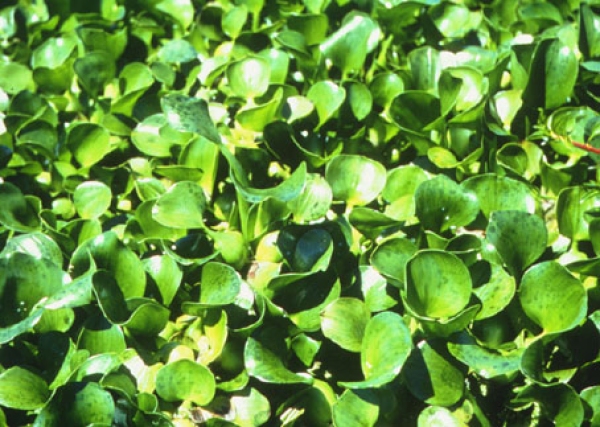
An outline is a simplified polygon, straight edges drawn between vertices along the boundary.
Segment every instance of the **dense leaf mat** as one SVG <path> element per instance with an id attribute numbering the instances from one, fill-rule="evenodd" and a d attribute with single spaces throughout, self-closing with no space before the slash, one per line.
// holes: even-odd
<path id="1" fill-rule="evenodd" d="M 0 14 L 0 426 L 340 426 L 600 426 L 600 186 L 597 179 L 600 148 L 600 5 L 597 1 L 345 0 L 94 0 L 4 0 Z"/>

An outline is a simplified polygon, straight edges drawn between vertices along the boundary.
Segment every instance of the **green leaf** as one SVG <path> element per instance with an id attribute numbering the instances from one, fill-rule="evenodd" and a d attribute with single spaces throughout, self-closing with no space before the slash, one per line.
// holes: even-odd
<path id="1" fill-rule="evenodd" d="M 327 165 L 325 173 L 325 178 L 332 188 L 333 198 L 338 200 L 342 200 L 350 205 L 366 205 L 375 199 L 381 192 L 385 185 L 386 179 L 386 171 L 382 164 L 374 160 L 362 156 L 354 155 L 337 155 Z"/>
<path id="2" fill-rule="evenodd" d="M 288 203 L 297 222 L 310 222 L 324 217 L 329 210 L 332 202 L 333 196 L 332 190 L 329 184 L 321 175 L 315 174 L 308 174 L 305 185 L 300 195 Z"/>
<path id="3" fill-rule="evenodd" d="M 101 182 L 95 181 L 87 181 L 77 186 L 74 192 L 73 197 L 74 205 L 80 217 L 87 219 L 94 219 L 103 215 L 110 206 L 112 195 L 110 188 Z"/>
<path id="4" fill-rule="evenodd" d="M 314 104 L 319 120 L 319 124 L 317 129 L 323 126 L 326 122 L 330 120 L 339 109 L 343 103 L 346 97 L 346 91 L 344 88 L 329 80 L 324 81 L 320 81 L 312 85 L 305 96 Z"/>
<path id="5" fill-rule="evenodd" d="M 516 276 L 522 274 L 523 270 L 539 258 L 546 249 L 547 239 L 547 231 L 544 221 L 535 215 L 520 211 L 506 210 L 508 211 L 496 211 L 491 214 L 490 221 L 486 229 L 486 238 L 493 245 L 511 273 Z"/>
<path id="6" fill-rule="evenodd" d="M 398 95 L 393 101 L 390 107 L 390 116 L 400 127 L 419 133 L 424 132 L 440 118 L 441 114 L 441 110 L 440 99 L 429 92 L 412 90 L 406 91 Z"/>
<path id="7" fill-rule="evenodd" d="M 214 262 L 209 262 L 203 267 L 200 285 L 200 303 L 209 306 L 217 306 L 229 304 L 233 302 L 240 291 L 241 287 L 241 280 L 237 272 L 231 267 L 225 264 Z"/>
<path id="8" fill-rule="evenodd" d="M 28 370 L 18 366 L 14 366 L 0 373 L 0 404 L 6 407 L 21 410 L 32 410 L 39 409 L 45 405 L 50 396 L 50 392 L 46 383 L 42 378 Z"/>
<path id="9" fill-rule="evenodd" d="M 208 109 L 208 105 L 206 101 L 200 98 L 195 98 L 177 94 L 169 94 L 161 98 L 161 107 L 170 126 L 179 131 L 190 132 L 196 133 L 217 144 L 221 144 L 221 137 L 212 120 Z"/>
<path id="10" fill-rule="evenodd" d="M 349 85 L 347 93 L 351 111 L 356 119 L 360 121 L 366 118 L 371 111 L 373 100 L 371 93 L 365 84 L 354 82 Z"/>
<path id="11" fill-rule="evenodd" d="M 415 205 L 416 215 L 424 228 L 436 232 L 442 232 L 452 228 L 468 225 L 475 219 L 479 211 L 479 202 L 475 194 L 464 188 L 443 175 L 439 175 L 432 179 L 421 183 L 418 187 L 415 193 Z"/>
<path id="12" fill-rule="evenodd" d="M 0 185 L 0 198 L 2 202 L 0 205 L 0 224 L 11 230 L 22 232 L 27 232 L 36 231 L 40 226 L 40 220 L 31 199 L 21 193 L 19 188 L 14 185 L 3 181 Z"/>
<path id="13" fill-rule="evenodd" d="M 464 392 L 464 376 L 450 361 L 446 352 L 437 341 L 430 342 L 422 340 L 412 352 L 407 361 L 403 370 L 405 380 L 408 388 L 415 397 L 430 405 L 435 405 L 447 407 L 452 406 L 460 400 Z"/>
<path id="14" fill-rule="evenodd" d="M 379 272 L 385 276 L 390 277 L 404 284 L 405 276 L 405 268 L 408 261 L 417 251 L 417 246 L 412 242 L 405 238 L 392 238 L 384 241 L 376 247 L 374 252 L 372 253 L 370 262 Z"/>
<path id="15" fill-rule="evenodd" d="M 520 302 L 526 315 L 542 328 L 545 334 L 561 332 L 574 328 L 585 318 L 587 311 L 587 293 L 581 282 L 576 278 L 564 267 L 552 260 L 537 264 L 526 271 L 521 281 L 519 297 Z"/>
<path id="16" fill-rule="evenodd" d="M 421 316 L 433 318 L 442 318 L 451 317 L 457 314 L 466 307 L 470 299 L 472 288 L 471 278 L 468 269 L 458 257 L 450 253 L 438 250 L 423 250 L 416 253 L 406 264 L 406 275 L 404 295 L 405 301 L 413 312 Z"/>
<path id="17" fill-rule="evenodd" d="M 364 303 L 360 300 L 355 298 L 344 297 L 336 300 L 329 304 L 321 313 L 321 329 L 326 337 L 344 349 L 353 352 L 358 352 L 362 350 L 363 337 L 370 318 L 370 312 Z"/>
<path id="18" fill-rule="evenodd" d="M 80 331 L 77 344 L 78 349 L 84 349 L 93 355 L 105 353 L 122 353 L 126 348 L 126 344 L 123 332 L 120 326 L 115 324 L 111 324 L 102 314 L 88 317 Z"/>
<path id="19" fill-rule="evenodd" d="M 270 80 L 270 69 L 269 62 L 265 59 L 258 57 L 248 57 L 230 64 L 227 70 L 227 77 L 229 82 L 229 86 L 235 96 L 245 99 L 252 99 L 265 94 L 268 88 Z"/>
<path id="20" fill-rule="evenodd" d="M 430 406 L 426 408 L 419 414 L 417 426 L 420 427 L 427 427 L 431 426 L 440 427 L 463 427 L 467 425 L 454 415 L 455 414 L 445 407 L 435 406 Z"/>
<path id="21" fill-rule="evenodd" d="M 157 54 L 161 61 L 168 63 L 184 63 L 192 61 L 197 58 L 197 53 L 192 44 L 185 40 L 181 39 L 175 39 L 167 41 L 158 51 Z"/>
<path id="22" fill-rule="evenodd" d="M 146 155 L 154 157 L 170 157 L 172 148 L 178 145 L 182 145 L 188 142 L 190 134 L 183 134 L 178 131 L 187 129 L 180 129 L 176 131 L 169 120 L 169 116 L 157 114 L 145 118 L 144 120 L 135 127 L 131 135 L 131 139 L 136 148 Z"/>
<path id="23" fill-rule="evenodd" d="M 354 389 L 361 388 L 378 388 L 393 381 L 400 372 L 411 352 L 412 340 L 410 331 L 400 316 L 392 312 L 384 312 L 376 315 L 367 322 L 361 346 L 361 367 L 366 380 L 358 382 L 341 382 L 342 386 Z"/>
<path id="24" fill-rule="evenodd" d="M 74 124 L 68 128 L 67 139 L 67 145 L 76 159 L 82 167 L 90 167 L 96 164 L 100 161 L 111 151 L 110 138 L 109 132 L 104 128 L 96 124 L 83 122 Z"/>
<path id="25" fill-rule="evenodd" d="M 578 71 L 578 62 L 574 37 L 564 37 L 543 39 L 537 46 L 532 61 L 530 76 L 540 76 L 540 79 L 530 78 L 523 94 L 523 98 L 525 105 L 551 109 L 561 106 L 570 98 L 577 79 Z"/>
<path id="26" fill-rule="evenodd" d="M 466 365 L 478 375 L 484 378 L 489 379 L 512 374 L 519 371 L 523 350 L 515 350 L 508 353 L 505 352 L 501 353 L 492 351 L 478 345 L 472 337 L 466 333 L 462 332 L 453 338 L 448 344 L 448 349 L 452 356 Z"/>
<path id="27" fill-rule="evenodd" d="M 171 257 L 164 255 L 156 255 L 143 260 L 144 269 L 154 281 L 160 293 L 164 305 L 169 306 L 173 300 L 177 291 L 181 284 L 183 273 L 176 263 Z"/>
<path id="28" fill-rule="evenodd" d="M 340 69 L 345 76 L 351 73 L 357 72 L 362 68 L 368 53 L 375 49 L 378 44 L 381 32 L 377 23 L 371 19 L 368 15 L 357 12 L 352 12 L 345 16 L 339 29 L 328 37 L 321 45 L 320 49 L 323 54 L 332 64 Z"/>
<path id="29" fill-rule="evenodd" d="M 237 425 L 242 426 L 257 426 L 265 424 L 269 420 L 271 413 L 271 406 L 267 397 L 266 397 L 254 388 L 250 388 L 250 391 L 245 390 L 240 393 L 233 394 L 230 401 L 235 417 L 232 421 Z"/>
<path id="30" fill-rule="evenodd" d="M 212 401 L 215 395 L 216 385 L 214 377 L 209 369 L 195 362 L 185 359 L 181 359 L 164 366 L 156 373 L 156 393 L 163 399 L 169 402 L 174 402 L 184 400 L 188 400 L 198 405 L 206 405 Z"/>
<path id="31" fill-rule="evenodd" d="M 32 72 L 29 68 L 21 64 L 13 62 L 2 62 L 0 65 L 0 88 L 9 94 L 16 94 L 24 90 L 29 90 L 33 91 L 35 86 L 34 84 Z"/>
<path id="32" fill-rule="evenodd" d="M 152 211 L 152 216 L 154 220 L 164 226 L 181 229 L 200 228 L 204 227 L 204 220 L 203 216 L 206 208 L 206 198 L 202 189 L 197 183 L 190 181 L 184 181 L 176 183 L 172 186 L 162 195 L 157 199 Z"/>
<path id="33" fill-rule="evenodd" d="M 484 215 L 489 218 L 492 212 L 503 210 L 516 210 L 530 213 L 531 214 L 535 213 L 537 204 L 535 195 L 531 189 L 525 183 L 510 178 L 493 174 L 484 174 L 470 178 L 461 183 L 462 187 L 475 194 L 479 202 L 480 208 Z"/>
<path id="34" fill-rule="evenodd" d="M 414 197 L 416 190 L 422 182 L 428 180 L 428 176 L 424 170 L 419 167 L 412 165 L 398 167 L 388 171 L 386 183 L 382 192 L 382 196 L 384 200 L 390 203 L 385 209 L 386 215 L 401 221 L 409 221 L 415 216 L 415 199 Z"/>
<path id="35" fill-rule="evenodd" d="M 302 376 L 295 373 L 286 368 L 280 357 L 270 348 L 256 338 L 251 337 L 247 339 L 244 351 L 244 362 L 248 374 L 263 382 L 281 384 L 310 383 L 313 381 L 308 377 Z"/>
<path id="36" fill-rule="evenodd" d="M 544 387 L 534 384 L 528 386 L 522 389 L 512 401 L 514 405 L 537 402 L 540 406 L 542 415 L 556 425 L 574 426 L 578 426 L 583 423 L 584 411 L 582 403 L 579 397 L 572 387 L 566 384 L 559 383 L 555 385 Z"/>
<path id="37" fill-rule="evenodd" d="M 345 390 L 333 406 L 333 420 L 335 426 L 362 426 L 369 427 L 375 425 L 379 417 L 380 409 L 378 400 L 375 394 L 369 390 Z"/>
<path id="38" fill-rule="evenodd" d="M 385 109 L 389 108 L 392 102 L 398 95 L 404 91 L 404 82 L 398 74 L 391 72 L 384 72 L 379 74 L 375 75 L 369 86 L 373 101 L 377 105 Z"/>
<path id="39" fill-rule="evenodd" d="M 38 416 L 34 425 L 39 426 L 76 425 L 109 425 L 112 421 L 115 411 L 115 404 L 110 393 L 102 388 L 99 384 L 91 382 L 70 382 L 58 390 L 56 395 L 52 400 L 48 406 L 44 407 Z"/>
<path id="40" fill-rule="evenodd" d="M 250 186 L 244 174 L 241 170 L 241 166 L 237 160 L 229 153 L 228 158 L 231 167 L 231 171 L 230 175 L 236 188 L 247 201 L 253 203 L 258 203 L 268 198 L 276 199 L 285 202 L 295 199 L 303 190 L 306 180 L 306 163 L 302 162 L 288 178 L 274 187 L 262 189 Z"/>
<path id="41" fill-rule="evenodd" d="M 80 276 L 90 269 L 90 256 L 97 268 L 109 271 L 116 281 L 123 294 L 126 299 L 143 295 L 146 285 L 146 279 L 142 263 L 137 255 L 120 241 L 117 236 L 113 231 L 108 231 L 84 242 L 73 254 L 72 260 L 73 270 L 76 276 Z"/>
<path id="42" fill-rule="evenodd" d="M 482 304 L 481 310 L 477 314 L 476 319 L 480 320 L 494 316 L 506 308 L 516 293 L 516 283 L 515 278 L 506 272 L 501 265 L 493 263 L 482 262 L 475 265 L 471 270 L 472 277 L 478 277 L 475 280 L 479 279 L 480 275 L 484 276 L 482 284 L 478 284 L 474 287 L 473 292 Z"/>
<path id="43" fill-rule="evenodd" d="M 600 191 L 594 188 L 588 188 L 581 186 L 564 188 L 559 194 L 556 205 L 556 216 L 560 233 L 573 240 L 585 240 L 589 238 L 589 226 L 585 216 L 585 212 L 596 208 L 600 200 Z"/>
<path id="44" fill-rule="evenodd" d="M 581 391 L 580 396 L 584 403 L 584 406 L 586 403 L 590 409 L 591 407 L 592 415 L 590 418 L 591 425 L 594 426 L 598 425 L 600 422 L 600 386 L 592 386 L 588 387 Z"/>
<path id="45" fill-rule="evenodd" d="M 96 98 L 101 95 L 104 90 L 106 85 L 115 77 L 116 71 L 114 60 L 109 54 L 103 51 L 94 51 L 76 59 L 73 65 L 73 68 L 83 89 L 87 91 L 92 98 Z"/>

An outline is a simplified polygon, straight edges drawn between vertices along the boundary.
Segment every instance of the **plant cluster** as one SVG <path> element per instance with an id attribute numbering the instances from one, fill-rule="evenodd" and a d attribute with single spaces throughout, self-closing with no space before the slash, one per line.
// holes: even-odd
<path id="1" fill-rule="evenodd" d="M 0 17 L 0 426 L 340 426 L 399 426 L 600 425 L 600 187 L 597 173 L 600 139 L 600 3 L 592 0 L 304 0 L 286 1 L 264 0 L 24 0 L 3 2 Z"/>

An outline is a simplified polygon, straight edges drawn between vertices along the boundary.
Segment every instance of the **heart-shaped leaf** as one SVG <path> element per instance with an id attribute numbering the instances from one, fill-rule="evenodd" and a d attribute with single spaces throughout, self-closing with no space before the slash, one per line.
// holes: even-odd
<path id="1" fill-rule="evenodd" d="M 544 221 L 538 216 L 521 211 L 508 210 L 492 212 L 486 231 L 486 238 L 493 245 L 511 273 L 518 276 L 530 265 L 539 258 L 546 249 L 547 239 L 547 231 Z"/>

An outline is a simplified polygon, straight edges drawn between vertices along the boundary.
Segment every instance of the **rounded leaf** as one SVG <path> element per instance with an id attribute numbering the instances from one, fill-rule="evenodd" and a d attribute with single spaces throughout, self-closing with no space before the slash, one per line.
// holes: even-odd
<path id="1" fill-rule="evenodd" d="M 112 194 L 110 188 L 102 182 L 94 181 L 87 181 L 79 185 L 78 185 L 74 192 L 73 197 L 74 205 L 81 218 L 90 219 L 94 219 L 100 217 L 110 207 Z"/>
<path id="2" fill-rule="evenodd" d="M 301 194 L 295 199 L 289 202 L 289 205 L 296 221 L 301 222 L 307 222 L 314 221 L 325 216 L 331 205 L 333 197 L 332 189 L 329 184 L 321 175 L 315 174 L 308 174 L 306 182 Z"/>
<path id="3" fill-rule="evenodd" d="M 405 293 L 405 301 L 413 312 L 420 316 L 432 318 L 445 318 L 454 316 L 466 307 L 470 299 L 472 290 L 472 280 L 468 269 L 458 257 L 450 253 L 439 250 L 423 250 L 416 253 L 408 262 L 406 266 Z"/>
<path id="4" fill-rule="evenodd" d="M 9 408 L 21 410 L 34 410 L 43 407 L 46 403 L 50 396 L 50 392 L 46 383 L 42 378 L 28 370 L 18 366 L 14 366 L 0 373 L 0 405 Z"/>
<path id="5" fill-rule="evenodd" d="M 479 203 L 475 194 L 463 188 L 455 182 L 443 175 L 440 175 L 432 179 L 421 183 L 415 192 L 416 214 L 424 228 L 436 232 L 442 232 L 454 227 L 464 226 L 472 222 L 476 217 L 479 211 Z"/>
<path id="6" fill-rule="evenodd" d="M 71 126 L 68 130 L 66 143 L 77 161 L 84 167 L 91 167 L 100 161 L 104 156 L 110 152 L 110 133 L 103 127 L 93 123 L 78 123 Z"/>
<path id="7" fill-rule="evenodd" d="M 157 373 L 156 378 L 156 393 L 163 399 L 169 402 L 174 402 L 186 400 L 191 401 L 200 406 L 206 405 L 211 402 L 215 394 L 216 386 L 214 377 L 210 370 L 199 364 L 187 359 L 181 359 L 163 366 Z"/>
<path id="8" fill-rule="evenodd" d="M 380 193 L 384 187 L 386 182 L 386 172 L 385 168 L 381 163 L 363 156 L 353 155 L 340 155 L 333 158 L 326 166 L 325 177 L 332 189 L 333 195 L 335 199 L 344 201 L 351 205 L 366 205 L 375 199 Z"/>
<path id="9" fill-rule="evenodd" d="M 585 318 L 587 311 L 587 294 L 583 284 L 564 267 L 556 262 L 548 261 L 536 265 L 527 270 L 523 276 L 520 288 L 519 299 L 525 314 L 543 329 L 545 333 L 553 333 L 562 332 L 574 328 Z"/>
<path id="10" fill-rule="evenodd" d="M 227 76 L 230 88 L 235 96 L 245 99 L 251 99 L 266 93 L 269 85 L 271 72 L 269 63 L 266 59 L 259 57 L 249 57 L 232 63 L 227 70 Z"/>

